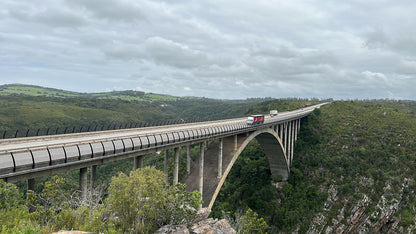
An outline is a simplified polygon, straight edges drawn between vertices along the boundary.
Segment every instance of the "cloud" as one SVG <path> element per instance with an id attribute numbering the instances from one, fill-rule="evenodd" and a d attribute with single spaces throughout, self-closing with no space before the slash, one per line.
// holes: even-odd
<path id="1" fill-rule="evenodd" d="M 2 75 L 0 83 L 25 82 L 84 92 L 95 92 L 113 89 L 127 89 L 138 87 L 144 91 L 180 95 L 183 91 L 187 95 L 226 98 L 240 98 L 266 96 L 277 97 L 302 97 L 369 98 L 395 97 L 416 99 L 416 94 L 412 88 L 416 83 L 416 16 L 412 10 L 416 8 L 416 2 L 411 0 L 395 1 L 325 1 L 311 0 L 276 1 L 260 0 L 256 2 L 231 0 L 227 1 L 214 0 L 206 2 L 143 0 L 41 0 L 5 0 L 0 2 L 0 43 Z"/>
<path id="2" fill-rule="evenodd" d="M 130 22 L 146 20 L 143 13 L 140 8 L 140 2 L 134 1 L 127 1 L 121 0 L 117 1 L 109 0 L 67 0 L 66 3 L 71 6 L 76 7 L 73 9 L 84 10 L 90 13 L 95 17 L 102 19 L 120 21 Z"/>

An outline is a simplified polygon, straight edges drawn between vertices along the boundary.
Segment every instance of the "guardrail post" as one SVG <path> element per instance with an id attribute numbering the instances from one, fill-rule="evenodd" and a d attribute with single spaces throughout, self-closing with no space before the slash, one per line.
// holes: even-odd
<path id="1" fill-rule="evenodd" d="M 190 149 L 190 144 L 188 144 L 187 147 L 187 173 L 189 176 L 191 168 L 191 164 Z"/>
<path id="2" fill-rule="evenodd" d="M 165 150 L 164 159 L 164 174 L 166 183 L 168 183 L 168 159 L 169 161 L 168 154 L 168 149 Z"/>
<path id="3" fill-rule="evenodd" d="M 218 173 L 217 177 L 218 179 L 222 177 L 222 166 L 223 150 L 223 138 L 219 138 L 219 145 L 218 162 Z"/>
<path id="4" fill-rule="evenodd" d="M 175 147 L 174 150 L 174 162 L 173 179 L 173 185 L 176 185 L 178 182 L 179 166 L 179 153 L 180 149 L 179 147 Z"/>
<path id="5" fill-rule="evenodd" d="M 86 167 L 80 169 L 79 184 L 80 189 L 81 193 L 81 201 L 84 202 L 86 201 L 87 197 L 87 188 L 88 190 L 87 183 L 87 174 L 88 168 Z"/>
<path id="6" fill-rule="evenodd" d="M 199 191 L 201 194 L 201 200 L 203 196 L 203 182 L 204 164 L 204 144 L 202 141 L 200 144 L 200 151 L 199 168 Z M 199 210 L 203 209 L 202 208 L 202 204 L 199 204 Z"/>

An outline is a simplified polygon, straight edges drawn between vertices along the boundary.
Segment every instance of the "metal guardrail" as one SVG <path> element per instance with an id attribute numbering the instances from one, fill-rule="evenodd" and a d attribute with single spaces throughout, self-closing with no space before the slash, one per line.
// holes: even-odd
<path id="1" fill-rule="evenodd" d="M 102 131 L 113 130 L 137 128 L 172 125 L 176 124 L 193 123 L 208 121 L 220 120 L 220 118 L 212 118 L 208 119 L 196 118 L 195 119 L 185 120 L 181 119 L 179 120 L 157 121 L 146 122 L 124 123 L 112 123 L 103 125 L 99 124 L 79 126 L 65 126 L 45 128 L 22 129 L 10 130 L 0 130 L 0 139 L 7 139 L 27 137 L 67 134 L 80 133 Z M 230 117 L 233 118 L 239 118 L 237 117 Z"/>

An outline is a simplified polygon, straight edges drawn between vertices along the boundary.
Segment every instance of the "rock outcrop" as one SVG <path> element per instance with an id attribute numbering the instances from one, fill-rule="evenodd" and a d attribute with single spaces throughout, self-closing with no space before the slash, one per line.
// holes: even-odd
<path id="1" fill-rule="evenodd" d="M 228 233 L 232 234 L 237 232 L 230 226 L 230 225 L 226 219 L 222 219 L 220 220 L 211 218 L 207 218 L 209 219 L 202 220 L 196 223 L 195 223 L 189 227 L 187 227 L 184 225 L 167 225 L 159 229 L 156 233 L 159 234 L 170 234 L 174 233 L 185 234 L 191 233 L 198 234 L 202 234 L 206 233 L 213 234 L 219 234 Z"/>

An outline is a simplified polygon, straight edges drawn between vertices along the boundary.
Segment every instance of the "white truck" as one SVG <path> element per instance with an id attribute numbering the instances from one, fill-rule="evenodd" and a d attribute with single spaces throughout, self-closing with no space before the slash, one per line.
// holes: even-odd
<path id="1" fill-rule="evenodd" d="M 276 110 L 271 110 L 270 113 L 271 118 L 272 117 L 278 115 L 278 111 Z"/>

